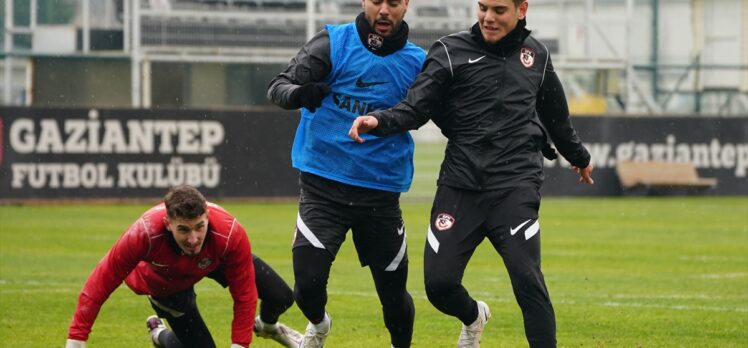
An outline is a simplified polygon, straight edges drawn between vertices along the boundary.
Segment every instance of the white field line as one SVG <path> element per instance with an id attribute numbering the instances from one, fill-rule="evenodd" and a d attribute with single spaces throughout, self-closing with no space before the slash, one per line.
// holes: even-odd
<path id="1" fill-rule="evenodd" d="M 679 305 L 657 304 L 633 302 L 622 302 L 607 301 L 599 303 L 592 302 L 591 304 L 609 307 L 655 308 L 678 310 L 711 311 L 714 312 L 733 312 L 748 313 L 748 305 L 744 305 L 740 307 L 701 306 L 699 305 Z M 516 303 L 515 299 L 511 296 L 503 297 L 497 297 L 485 292 L 483 293 L 475 293 L 476 298 L 495 303 Z M 360 291 L 332 291 L 328 290 L 328 295 L 338 296 L 376 297 L 375 291 L 368 292 Z M 577 304 L 577 301 L 571 300 L 555 299 L 552 303 L 559 304 L 565 304 L 572 305 Z M 411 295 L 426 300 L 426 293 L 410 291 Z M 712 300 L 716 297 L 710 297 Z"/>
<path id="2" fill-rule="evenodd" d="M 692 256 L 679 256 L 678 261 L 691 261 L 707 263 L 722 262 L 744 262 L 748 261 L 748 257 L 740 256 L 705 256 L 696 255 Z M 558 257 L 598 257 L 602 254 L 591 252 L 585 252 L 562 250 L 551 250 L 543 252 L 543 255 Z"/>
<path id="3" fill-rule="evenodd" d="M 677 258 L 682 261 L 691 261 L 714 262 L 731 262 L 740 261 L 745 262 L 748 258 L 748 257 L 730 256 L 681 256 Z"/>
<path id="4" fill-rule="evenodd" d="M 748 304 L 742 303 L 735 307 L 692 305 L 645 303 L 633 301 L 605 301 L 599 302 L 595 301 L 588 304 L 607 307 L 638 308 L 652 308 L 687 311 L 733 312 L 748 313 Z M 26 288 L 6 289 L 0 288 L 0 294 L 8 295 L 13 294 L 54 293 L 77 293 L 83 285 L 72 285 L 68 283 L 52 282 L 46 283 L 37 281 L 15 282 L 9 282 L 5 279 L 0 279 L 0 285 L 11 285 L 44 286 L 40 288 Z M 613 295 L 586 296 L 603 299 L 684 299 L 725 300 L 745 300 L 748 296 L 727 297 L 702 294 L 689 295 L 685 294 L 637 295 L 627 294 L 611 294 Z M 482 300 L 495 303 L 515 303 L 515 298 L 511 295 L 499 297 L 489 292 L 473 292 L 473 296 Z M 328 290 L 328 296 L 377 297 L 376 293 L 372 288 L 372 291 L 354 291 Z M 222 292 L 227 291 L 216 287 L 197 286 L 196 292 Z M 578 301 L 572 300 L 558 299 L 563 296 L 556 295 L 553 304 L 576 305 Z M 411 295 L 422 300 L 428 300 L 424 292 L 410 290 Z"/>
<path id="5" fill-rule="evenodd" d="M 664 299 L 687 300 L 693 299 L 700 300 L 727 300 L 744 299 L 748 299 L 748 294 L 744 295 L 736 296 L 716 296 L 708 294 L 614 294 L 610 296 L 605 296 L 610 298 L 619 299 Z"/>
<path id="6" fill-rule="evenodd" d="M 657 308 L 673 310 L 682 310 L 705 311 L 728 312 L 733 312 L 748 313 L 748 306 L 731 308 L 712 306 L 702 306 L 680 305 L 651 304 L 631 302 L 606 302 L 601 305 L 611 307 L 627 307 L 650 308 Z"/>
<path id="7" fill-rule="evenodd" d="M 74 289 L 69 287 L 67 288 L 35 288 L 31 289 L 27 288 L 11 289 L 0 289 L 0 295 L 19 294 L 51 294 L 55 293 L 76 294 L 81 289 Z"/>
<path id="8" fill-rule="evenodd" d="M 727 279 L 744 278 L 748 278 L 748 273 L 744 272 L 735 272 L 731 273 L 726 273 L 704 274 L 700 274 L 691 276 L 691 278 L 708 279 Z"/>

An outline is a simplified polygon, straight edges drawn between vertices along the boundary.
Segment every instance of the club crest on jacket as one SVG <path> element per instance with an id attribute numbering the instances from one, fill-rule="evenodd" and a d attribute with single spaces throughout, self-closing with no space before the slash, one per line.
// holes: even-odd
<path id="1" fill-rule="evenodd" d="M 522 64 L 523 64 L 525 68 L 529 68 L 533 66 L 534 63 L 535 53 L 532 49 L 527 47 L 523 47 L 520 52 L 520 60 Z"/>

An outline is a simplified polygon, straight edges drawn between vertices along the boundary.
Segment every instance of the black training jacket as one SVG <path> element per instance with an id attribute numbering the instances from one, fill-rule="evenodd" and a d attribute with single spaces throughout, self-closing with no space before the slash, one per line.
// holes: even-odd
<path id="1" fill-rule="evenodd" d="M 539 188 L 543 180 L 543 153 L 551 157 L 556 156 L 548 145 L 548 134 L 560 153 L 573 165 L 584 169 L 589 164 L 590 156 L 577 135 L 569 118 L 568 108 L 561 84 L 553 69 L 547 48 L 531 36 L 523 19 L 515 29 L 493 46 L 484 42 L 477 23 L 471 30 L 442 37 L 430 48 L 422 71 L 412 85 L 405 100 L 390 109 L 372 112 L 380 123 L 370 134 L 382 136 L 411 129 L 417 129 L 431 119 L 449 139 L 437 184 L 478 191 L 502 189 L 520 186 L 531 186 Z"/>

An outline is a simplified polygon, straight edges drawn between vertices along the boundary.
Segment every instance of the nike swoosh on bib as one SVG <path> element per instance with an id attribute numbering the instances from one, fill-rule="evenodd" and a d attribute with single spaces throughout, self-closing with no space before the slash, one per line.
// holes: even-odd
<path id="1" fill-rule="evenodd" d="M 365 82 L 360 79 L 362 78 L 358 78 L 355 83 L 356 87 L 362 88 L 366 88 L 371 86 L 383 84 L 387 83 L 387 81 L 381 81 Z"/>
<path id="2" fill-rule="evenodd" d="M 484 55 L 480 57 L 475 59 L 470 59 L 469 58 L 468 63 L 473 64 L 471 63 L 475 63 L 486 57 L 486 55 Z"/>

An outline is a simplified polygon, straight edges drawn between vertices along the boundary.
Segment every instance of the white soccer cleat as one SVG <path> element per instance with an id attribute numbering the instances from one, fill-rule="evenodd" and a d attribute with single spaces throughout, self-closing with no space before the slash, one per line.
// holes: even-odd
<path id="1" fill-rule="evenodd" d="M 156 315 L 152 315 L 147 318 L 146 325 L 154 347 L 162 347 L 158 342 L 158 337 L 166 328 L 162 320 Z"/>
<path id="2" fill-rule="evenodd" d="M 298 332 L 279 322 L 271 325 L 263 322 L 258 315 L 255 320 L 254 329 L 255 334 L 259 337 L 272 339 L 273 340 L 288 348 L 294 348 L 298 347 L 302 340 L 302 335 Z"/>
<path id="3" fill-rule="evenodd" d="M 326 337 L 330 334 L 332 324 L 332 320 L 329 314 L 325 313 L 325 317 L 321 323 L 316 325 L 310 322 L 308 324 L 304 335 L 301 341 L 297 348 L 323 348 Z"/>
<path id="4" fill-rule="evenodd" d="M 460 348 L 480 348 L 480 341 L 484 327 L 491 316 L 488 305 L 482 301 L 477 301 L 478 311 L 478 316 L 474 323 L 467 326 L 463 324 L 457 347 Z"/>

